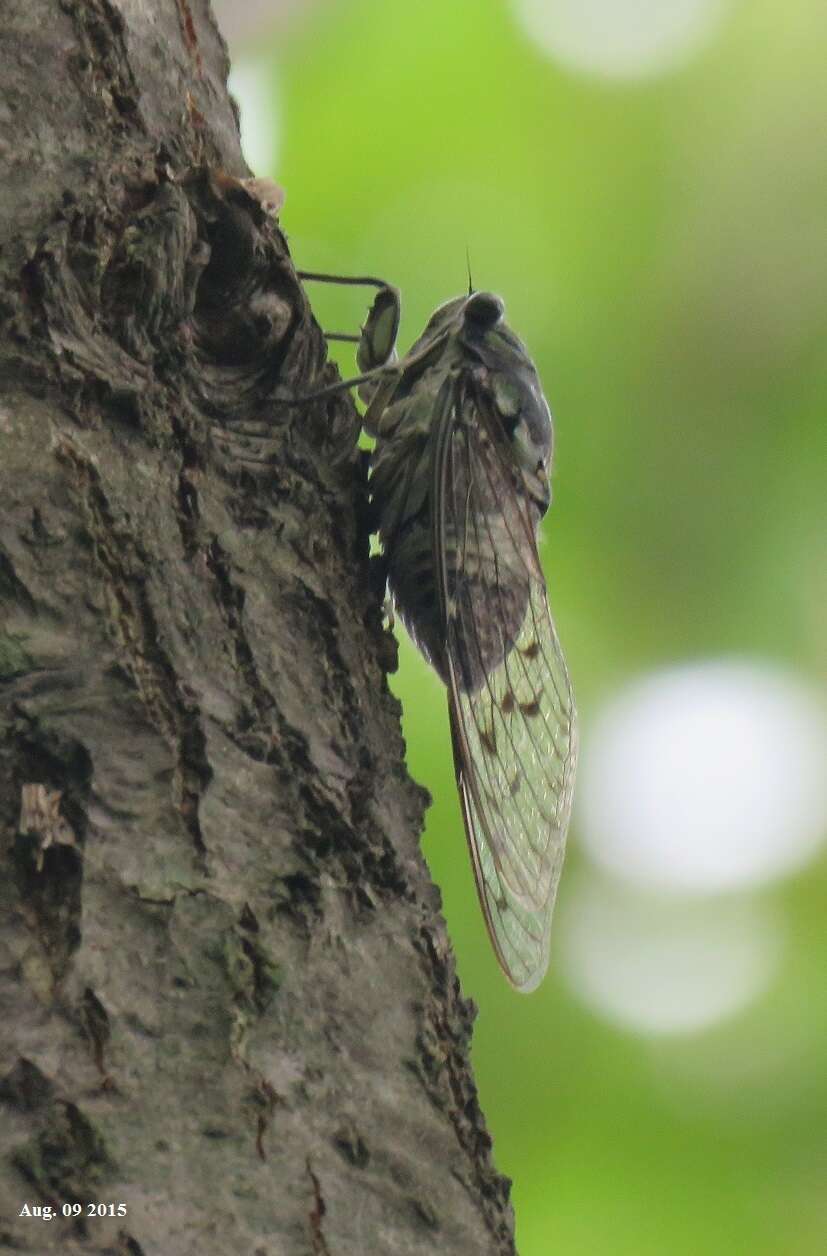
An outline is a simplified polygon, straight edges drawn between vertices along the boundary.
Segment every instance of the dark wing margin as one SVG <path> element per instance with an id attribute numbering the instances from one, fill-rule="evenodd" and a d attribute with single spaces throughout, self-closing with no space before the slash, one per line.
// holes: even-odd
<path id="1" fill-rule="evenodd" d="M 502 969 L 516 989 L 527 992 L 538 986 L 548 966 L 550 921 L 561 871 L 571 810 L 577 750 L 576 712 L 568 673 L 550 611 L 535 537 L 539 513 L 522 488 L 506 438 L 496 416 L 484 411 L 456 378 L 440 397 L 435 429 L 433 476 L 433 540 L 439 595 L 445 633 L 450 719 L 456 776 L 476 886 L 491 941 Z"/>

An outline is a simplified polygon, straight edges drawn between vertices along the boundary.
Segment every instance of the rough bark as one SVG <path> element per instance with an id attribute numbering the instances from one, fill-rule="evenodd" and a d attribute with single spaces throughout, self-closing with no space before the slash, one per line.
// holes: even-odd
<path id="1" fill-rule="evenodd" d="M 386 685 L 389 645 L 369 576 L 364 470 L 353 444 L 358 420 L 349 401 L 298 408 L 285 403 L 328 375 L 324 346 L 275 218 L 248 189 L 226 82 L 227 54 L 204 0 L 0 0 L 0 1017 L 0 1247 L 26 1252 L 321 1254 L 514 1251 L 507 1181 L 496 1173 L 467 1058 L 474 1007 L 461 998 L 437 900 L 417 846 L 426 798 L 405 774 L 398 708 Z M 57 1209 L 54 1221 L 19 1215 L 22 1207 Z M 98 1205 L 124 1205 L 124 1216 L 87 1216 Z M 80 1205 L 81 1217 L 63 1218 L 61 1205 Z"/>

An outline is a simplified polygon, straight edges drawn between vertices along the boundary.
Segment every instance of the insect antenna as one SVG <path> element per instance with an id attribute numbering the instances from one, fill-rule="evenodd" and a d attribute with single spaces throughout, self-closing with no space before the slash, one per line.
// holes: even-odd
<path id="1" fill-rule="evenodd" d="M 466 241 L 466 260 L 468 280 L 468 296 L 472 296 L 474 291 L 472 279 L 470 260 L 470 253 L 468 245 Z"/>

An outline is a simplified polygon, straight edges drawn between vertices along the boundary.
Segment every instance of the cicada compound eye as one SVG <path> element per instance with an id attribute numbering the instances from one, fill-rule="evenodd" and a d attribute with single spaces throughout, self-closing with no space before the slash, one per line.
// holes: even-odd
<path id="1" fill-rule="evenodd" d="M 477 292 L 469 296 L 464 306 L 464 319 L 475 326 L 483 329 L 493 326 L 503 318 L 505 310 L 504 304 L 500 298 L 494 294 L 486 292 Z"/>

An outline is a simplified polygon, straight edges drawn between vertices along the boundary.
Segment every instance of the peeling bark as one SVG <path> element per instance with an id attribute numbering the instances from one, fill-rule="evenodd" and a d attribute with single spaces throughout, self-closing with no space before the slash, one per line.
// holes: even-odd
<path id="1" fill-rule="evenodd" d="M 273 212 L 249 186 L 226 84 L 227 54 L 207 6 L 182 0 L 2 0 L 0 112 L 0 829 L 0 1246 L 23 1252 L 170 1253 L 513 1252 L 508 1182 L 496 1173 L 468 1059 L 474 1007 L 461 997 L 439 907 L 417 844 L 427 798 L 405 772 L 398 707 L 385 684 L 389 645 L 370 580 L 364 472 L 355 444 L 359 421 L 348 400 L 295 408 L 289 401 L 335 376 Z M 55 1221 L 19 1215 L 22 1207 L 58 1209 Z M 122 1215 L 86 1216 L 97 1205 L 125 1205 Z M 80 1205 L 81 1217 L 63 1218 L 61 1204 Z"/>

